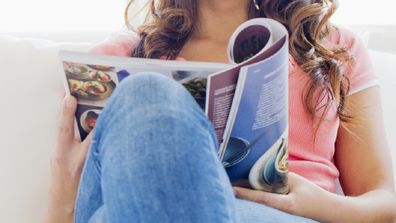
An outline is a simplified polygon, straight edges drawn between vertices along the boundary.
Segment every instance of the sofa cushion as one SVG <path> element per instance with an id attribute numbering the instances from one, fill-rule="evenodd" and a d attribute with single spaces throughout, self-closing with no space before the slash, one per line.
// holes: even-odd
<path id="1" fill-rule="evenodd" d="M 1 108 L 0 113 L 0 173 L 1 185 L 0 195 L 1 199 L 0 206 L 0 222 L 41 222 L 46 207 L 49 172 L 49 155 L 55 144 L 55 137 L 60 103 L 62 98 L 63 86 L 61 80 L 62 70 L 57 56 L 59 49 L 80 50 L 85 50 L 93 44 L 86 43 L 76 44 L 64 43 L 58 44 L 43 40 L 15 38 L 8 36 L 0 36 L 0 59 L 1 71 L 0 76 L 1 80 L 0 95 Z"/>

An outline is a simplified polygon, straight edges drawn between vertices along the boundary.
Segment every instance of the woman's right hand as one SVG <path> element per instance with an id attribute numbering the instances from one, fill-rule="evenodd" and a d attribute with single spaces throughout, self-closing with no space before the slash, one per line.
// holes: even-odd
<path id="1" fill-rule="evenodd" d="M 57 145 L 52 154 L 50 163 L 51 169 L 51 178 L 49 192 L 49 203 L 48 212 L 46 218 L 46 223 L 59 222 L 73 222 L 74 214 L 74 210 L 77 192 L 81 174 L 87 153 L 92 137 L 92 133 L 82 142 L 75 138 L 74 125 L 74 119 L 77 106 L 77 102 L 75 98 L 71 96 L 66 96 L 63 102 L 63 106 L 58 130 Z"/>

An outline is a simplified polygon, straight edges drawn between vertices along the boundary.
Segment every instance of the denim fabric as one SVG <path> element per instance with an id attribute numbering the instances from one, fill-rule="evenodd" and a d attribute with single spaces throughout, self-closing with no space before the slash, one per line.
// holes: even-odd
<path id="1" fill-rule="evenodd" d="M 285 213 L 253 202 L 235 199 L 232 188 L 225 171 L 217 157 L 217 142 L 213 128 L 202 110 L 187 91 L 180 84 L 160 74 L 142 73 L 128 77 L 119 84 L 101 114 L 95 127 L 94 134 L 81 179 L 76 205 L 75 222 L 228 222 L 259 222 L 306 223 L 314 221 Z"/>

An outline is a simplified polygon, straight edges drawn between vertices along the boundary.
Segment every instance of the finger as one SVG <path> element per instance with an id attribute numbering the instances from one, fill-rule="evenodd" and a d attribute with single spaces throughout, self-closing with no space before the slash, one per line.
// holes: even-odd
<path id="1" fill-rule="evenodd" d="M 71 96 L 66 96 L 63 101 L 63 103 L 61 115 L 58 132 L 58 143 L 59 147 L 64 148 L 71 143 L 74 138 L 74 118 L 76 110 L 77 104 L 77 102 L 75 98 Z"/>
<path id="2" fill-rule="evenodd" d="M 93 132 L 92 130 L 80 145 L 79 149 L 78 153 L 79 151 L 80 162 L 85 163 L 83 162 L 87 159 L 86 158 L 89 148 L 89 146 L 92 140 Z"/>
<path id="3" fill-rule="evenodd" d="M 309 183 L 312 183 L 307 180 L 307 179 L 297 174 L 290 172 L 288 174 L 288 180 L 289 190 L 292 191 L 293 191 L 293 188 L 297 187 L 297 186 Z"/>
<path id="4" fill-rule="evenodd" d="M 290 212 L 290 208 L 291 202 L 289 196 L 289 195 L 271 193 L 262 191 L 238 187 L 234 187 L 234 191 L 236 195 L 237 199 L 238 198 L 249 200 L 258 203 L 264 204 L 283 211 Z"/>
<path id="5" fill-rule="evenodd" d="M 93 131 L 91 131 L 81 144 L 82 146 L 83 153 L 84 152 L 86 153 L 88 150 L 90 144 L 92 140 L 93 135 Z"/>
<path id="6" fill-rule="evenodd" d="M 289 172 L 288 175 L 288 182 L 289 188 L 295 188 L 293 187 L 297 184 L 296 181 L 298 181 L 298 176 L 295 174 L 291 172 Z"/>

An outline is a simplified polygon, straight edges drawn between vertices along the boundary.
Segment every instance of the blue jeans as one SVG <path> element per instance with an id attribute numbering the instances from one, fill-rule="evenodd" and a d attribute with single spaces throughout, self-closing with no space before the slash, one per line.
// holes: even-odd
<path id="1" fill-rule="evenodd" d="M 143 73 L 128 77 L 120 83 L 108 102 L 96 124 L 93 138 L 84 168 L 78 193 L 75 214 L 75 222 L 184 222 L 247 222 L 306 223 L 315 221 L 282 212 L 260 204 L 235 198 L 232 188 L 225 171 L 217 156 L 217 142 L 213 128 L 202 110 L 187 91 L 178 83 L 160 74 Z"/>

